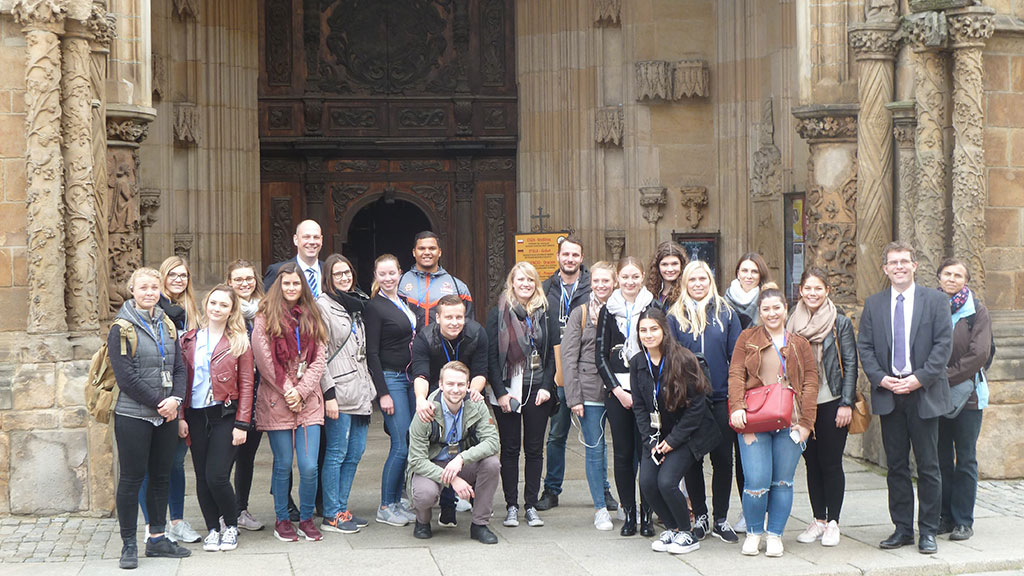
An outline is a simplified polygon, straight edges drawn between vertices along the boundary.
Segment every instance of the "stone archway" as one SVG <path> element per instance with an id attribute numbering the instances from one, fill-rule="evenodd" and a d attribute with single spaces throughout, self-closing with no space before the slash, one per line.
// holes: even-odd
<path id="1" fill-rule="evenodd" d="M 335 243 L 335 251 L 340 251 L 352 261 L 360 287 L 368 293 L 372 280 L 372 271 L 375 257 L 389 252 L 398 258 L 403 270 L 409 270 L 413 264 L 411 249 L 415 235 L 423 230 L 434 230 L 429 214 L 407 197 L 397 197 L 385 193 L 369 199 L 354 211 L 339 235 L 344 239 L 340 246 Z"/>

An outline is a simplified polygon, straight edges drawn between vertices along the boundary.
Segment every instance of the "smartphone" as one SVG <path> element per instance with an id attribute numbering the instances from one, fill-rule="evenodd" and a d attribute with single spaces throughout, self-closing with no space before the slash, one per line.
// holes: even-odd
<path id="1" fill-rule="evenodd" d="M 511 398 L 509 403 L 511 412 L 515 412 L 519 410 L 520 406 L 520 402 L 515 398 Z"/>
<path id="2" fill-rule="evenodd" d="M 652 453 L 651 455 L 652 461 L 653 461 L 655 465 L 660 466 L 661 463 L 664 458 L 664 456 L 658 453 Z"/>
<path id="3" fill-rule="evenodd" d="M 801 443 L 800 431 L 791 428 L 790 437 L 794 443 L 799 444 Z"/>

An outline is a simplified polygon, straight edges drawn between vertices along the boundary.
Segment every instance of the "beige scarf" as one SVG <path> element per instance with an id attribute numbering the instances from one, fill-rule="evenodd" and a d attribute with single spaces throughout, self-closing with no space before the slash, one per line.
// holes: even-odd
<path id="1" fill-rule="evenodd" d="M 823 342 L 827 335 L 832 332 L 838 312 L 831 299 L 826 298 L 825 303 L 820 306 L 817 311 L 811 312 L 802 299 L 797 303 L 789 317 L 787 324 L 788 330 L 797 334 L 808 340 L 815 355 L 816 363 L 820 367 L 822 358 Z M 819 370 L 819 380 L 823 385 L 825 376 L 823 372 Z"/>

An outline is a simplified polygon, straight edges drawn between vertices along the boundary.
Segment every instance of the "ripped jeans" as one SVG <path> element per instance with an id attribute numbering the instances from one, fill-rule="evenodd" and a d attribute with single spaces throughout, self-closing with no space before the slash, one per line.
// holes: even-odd
<path id="1" fill-rule="evenodd" d="M 739 434 L 739 446 L 745 482 L 742 498 L 742 505 L 748 534 L 761 534 L 766 531 L 770 534 L 782 536 L 792 508 L 794 474 L 804 448 L 804 443 L 794 443 L 790 436 L 790 427 L 774 432 L 755 433 L 754 441 L 748 444 L 746 434 Z"/>

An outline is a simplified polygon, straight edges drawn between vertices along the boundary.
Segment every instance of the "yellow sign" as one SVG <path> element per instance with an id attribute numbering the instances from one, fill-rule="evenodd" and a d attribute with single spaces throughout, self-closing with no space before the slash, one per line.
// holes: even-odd
<path id="1" fill-rule="evenodd" d="M 559 241 L 567 236 L 566 231 L 556 233 L 531 233 L 515 235 L 515 257 L 516 263 L 528 261 L 536 268 L 542 281 L 558 270 L 557 256 Z"/>

